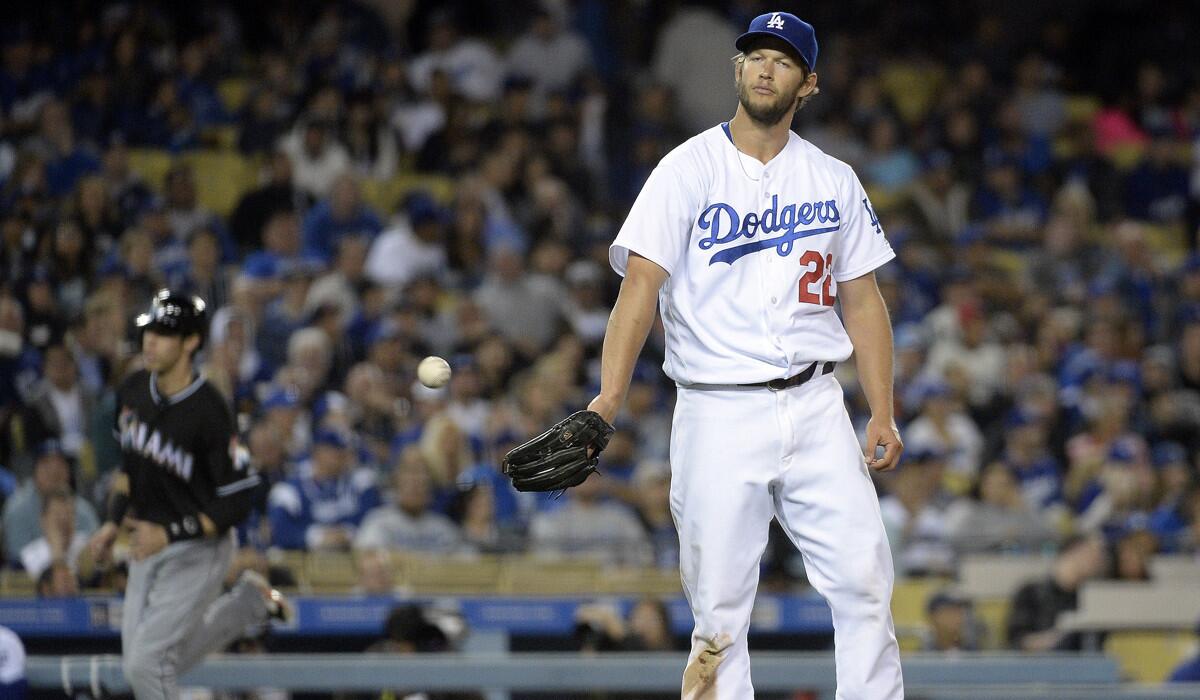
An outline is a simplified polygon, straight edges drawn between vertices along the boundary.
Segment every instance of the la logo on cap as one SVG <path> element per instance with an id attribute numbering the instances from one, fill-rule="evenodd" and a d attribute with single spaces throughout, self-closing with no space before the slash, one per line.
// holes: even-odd
<path id="1" fill-rule="evenodd" d="M 773 29 L 783 29 L 784 25 L 784 20 L 780 17 L 778 12 L 775 12 L 767 23 L 766 26 Z"/>

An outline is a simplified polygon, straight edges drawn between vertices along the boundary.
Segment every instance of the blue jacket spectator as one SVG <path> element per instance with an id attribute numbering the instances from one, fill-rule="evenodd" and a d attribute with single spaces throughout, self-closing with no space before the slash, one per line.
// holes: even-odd
<path id="1" fill-rule="evenodd" d="M 347 236 L 364 235 L 372 239 L 382 230 L 383 224 L 380 218 L 371 208 L 361 201 L 359 187 L 352 176 L 342 175 L 335 181 L 329 197 L 312 208 L 304 219 L 303 228 L 303 240 L 306 253 L 318 257 L 327 262 L 332 261 L 338 239 Z"/>
<path id="2" fill-rule="evenodd" d="M 273 487 L 269 497 L 268 511 L 274 545 L 286 549 L 348 549 L 366 513 L 382 503 L 374 472 L 353 466 L 351 447 L 346 437 L 332 430 L 323 430 L 315 437 L 311 460 L 299 466 L 297 475 Z"/>

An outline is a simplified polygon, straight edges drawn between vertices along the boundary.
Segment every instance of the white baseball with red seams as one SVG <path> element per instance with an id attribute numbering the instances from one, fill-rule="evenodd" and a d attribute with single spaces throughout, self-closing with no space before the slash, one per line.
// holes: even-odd
<path id="1" fill-rule="evenodd" d="M 854 348 L 834 307 L 839 283 L 866 275 L 895 256 L 853 170 L 790 131 L 785 148 L 765 164 L 737 150 L 726 123 L 701 133 L 669 153 L 650 175 L 609 251 L 613 269 L 624 276 L 631 251 L 661 266 L 669 275 L 658 296 L 666 338 L 664 371 L 679 386 L 671 442 L 671 507 L 680 538 L 681 578 L 696 620 L 688 666 L 716 676 L 701 694 L 689 690 L 686 671 L 684 697 L 753 698 L 746 636 L 770 519 L 775 516 L 802 553 L 810 581 L 827 600 L 833 612 L 839 698 L 897 699 L 903 696 L 898 650 L 890 613 L 893 568 L 876 496 L 835 375 L 824 373 L 825 363 L 846 361 Z M 817 364 L 812 380 L 782 391 L 740 385 L 794 377 Z"/>

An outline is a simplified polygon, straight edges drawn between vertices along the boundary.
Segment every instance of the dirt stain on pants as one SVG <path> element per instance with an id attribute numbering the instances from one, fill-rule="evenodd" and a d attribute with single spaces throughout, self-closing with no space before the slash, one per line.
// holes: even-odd
<path id="1" fill-rule="evenodd" d="M 716 698 L 716 684 L 718 668 L 725 658 L 726 651 L 732 642 L 728 635 L 723 634 L 713 639 L 697 641 L 697 645 L 703 645 L 685 669 L 683 679 L 682 700 L 700 700 Z"/>

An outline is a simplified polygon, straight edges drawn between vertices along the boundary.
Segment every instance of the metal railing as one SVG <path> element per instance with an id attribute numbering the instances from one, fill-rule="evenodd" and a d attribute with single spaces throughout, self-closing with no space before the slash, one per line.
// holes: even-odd
<path id="1" fill-rule="evenodd" d="M 680 653 L 581 655 L 573 653 L 474 653 L 470 654 L 402 655 L 277 654 L 256 656 L 214 656 L 183 677 L 182 684 L 224 690 L 276 687 L 291 690 L 326 691 L 377 691 L 383 688 L 417 688 L 429 691 L 460 690 L 485 691 L 490 700 L 506 698 L 509 691 L 618 691 L 673 692 L 678 688 L 685 659 Z M 942 700 L 957 698 L 1017 700 L 1027 698 L 1126 700 L 1161 700 L 1200 697 L 1200 686 L 1172 688 L 1122 686 L 1116 662 L 1100 654 L 968 654 L 949 656 L 917 654 L 903 658 L 908 698 Z M 31 687 L 66 691 L 123 692 L 128 689 L 117 656 L 33 656 L 28 659 L 28 676 Z M 835 684 L 833 656 L 826 653 L 756 652 L 753 657 L 754 686 L 761 691 L 813 690 L 822 698 L 832 698 Z"/>

